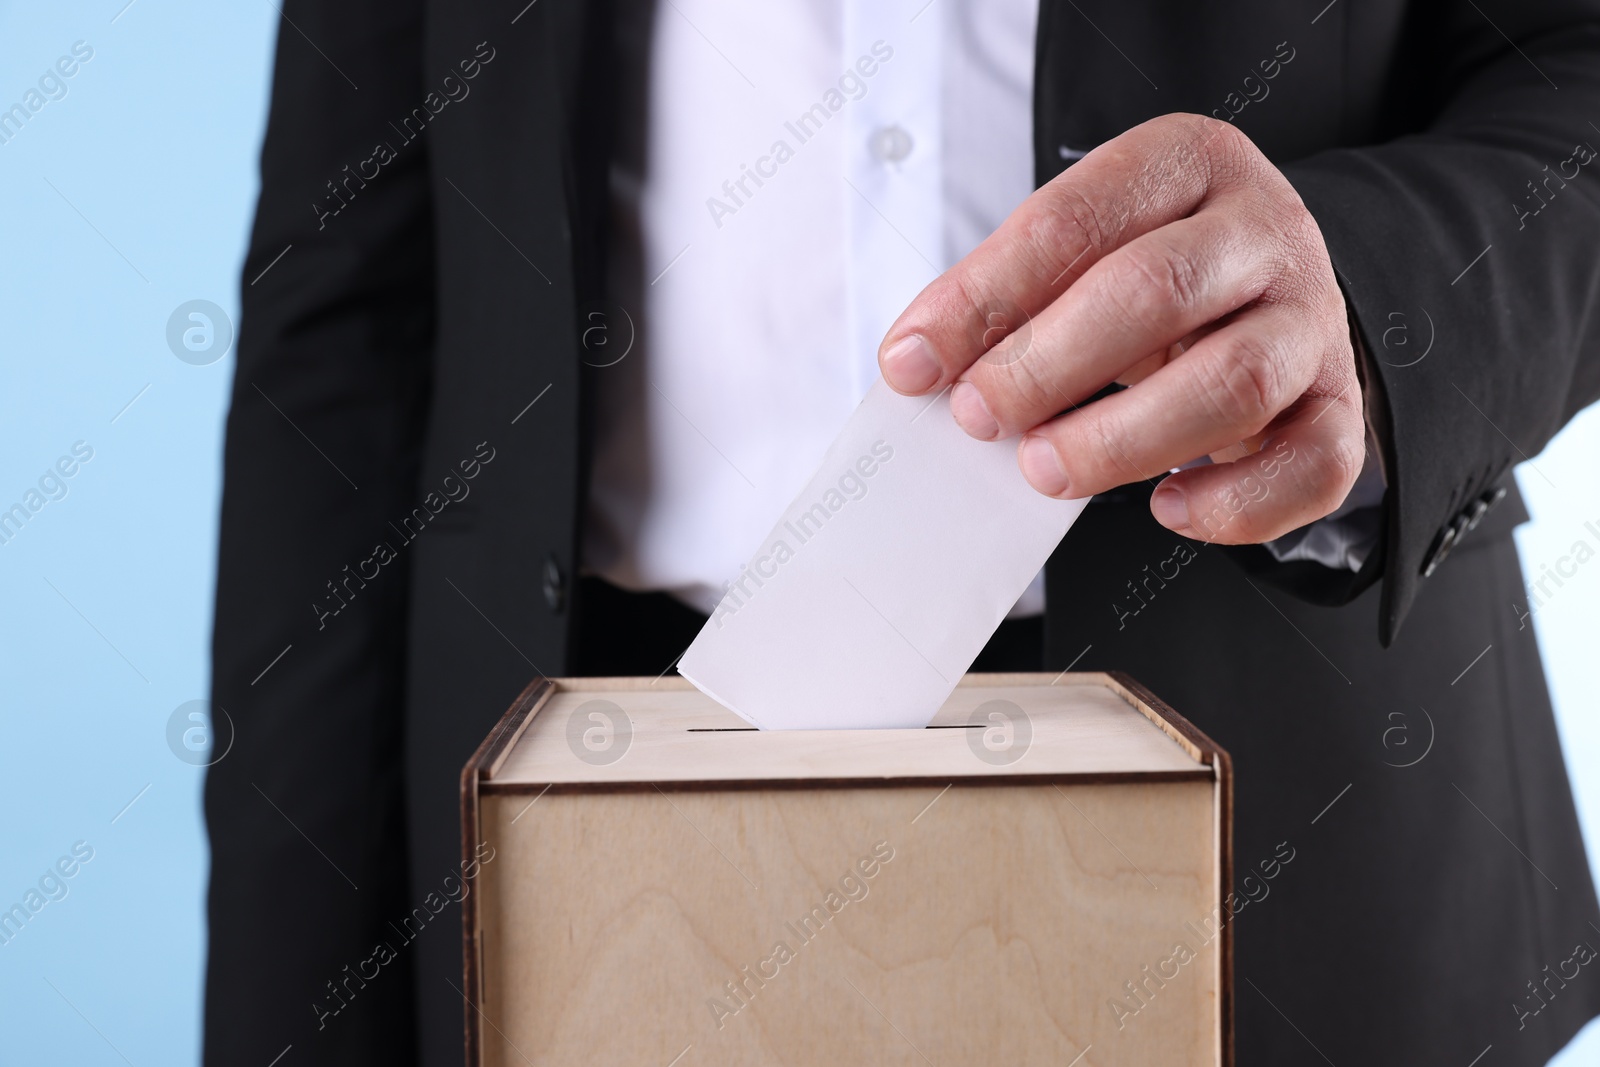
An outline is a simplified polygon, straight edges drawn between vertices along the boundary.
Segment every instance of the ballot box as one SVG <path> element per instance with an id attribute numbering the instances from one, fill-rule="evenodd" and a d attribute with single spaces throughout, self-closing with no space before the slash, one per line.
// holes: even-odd
<path id="1" fill-rule="evenodd" d="M 1231 1065 L 1231 780 L 1227 753 L 1133 680 L 1120 674 L 969 674 L 926 729 L 759 732 L 679 678 L 536 679 L 474 753 L 462 776 L 466 1058 L 470 1065 L 977 1065 Z"/>

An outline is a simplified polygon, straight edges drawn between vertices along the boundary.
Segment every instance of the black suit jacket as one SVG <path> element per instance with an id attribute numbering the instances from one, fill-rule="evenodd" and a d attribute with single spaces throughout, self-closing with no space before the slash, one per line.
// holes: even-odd
<path id="1" fill-rule="evenodd" d="M 599 0 L 285 1 L 261 171 L 262 191 L 245 270 L 236 380 L 228 421 L 214 654 L 214 698 L 238 726 L 238 744 L 207 781 L 213 862 L 206 1049 L 215 1062 L 256 1045 L 264 1061 L 291 1040 L 298 1055 L 408 1055 L 414 1038 L 432 1062 L 451 1062 L 461 1004 L 444 982 L 459 964 L 455 927 L 431 929 L 336 1014 L 328 989 L 445 873 L 455 853 L 455 770 L 530 675 L 567 670 L 595 368 L 580 361 L 580 331 L 603 290 L 609 135 L 616 111 L 613 32 L 642 32 Z M 1259 549 L 1234 552 L 1246 570 L 1299 596 L 1287 599 L 1222 559 L 1204 612 L 1212 664 L 1104 637 L 1083 668 L 1120 646 L 1139 677 L 1234 749 L 1241 782 L 1241 854 L 1281 832 L 1266 812 L 1319 804 L 1347 774 L 1273 776 L 1246 723 L 1196 705 L 1238 688 L 1248 663 L 1308 656 L 1304 637 L 1343 675 L 1390 677 L 1407 612 L 1432 598 L 1437 622 L 1404 652 L 1413 667 L 1466 627 L 1456 616 L 1510 611 L 1521 590 L 1505 531 L 1523 515 L 1514 497 L 1472 531 L 1514 464 L 1532 455 L 1600 390 L 1598 177 L 1572 161 L 1600 143 L 1600 37 L 1596 4 L 1569 0 L 1168 4 L 1042 0 L 1033 123 L 1038 180 L 1050 179 L 1070 156 L 1159 113 L 1193 111 L 1233 120 L 1286 172 L 1318 221 L 1379 379 L 1388 491 L 1385 541 L 1359 576 L 1269 563 Z M 1478 698 L 1484 720 L 1453 773 L 1501 774 L 1484 760 L 1513 708 L 1538 738 L 1520 773 L 1548 784 L 1547 848 L 1569 853 L 1577 836 L 1530 637 L 1492 634 L 1504 676 Z M 1594 910 L 1580 852 L 1556 905 L 1521 884 L 1483 899 L 1487 914 L 1441 903 L 1441 922 L 1493 922 L 1502 909 L 1530 908 L 1540 927 Z M 1469 958 L 1483 1004 L 1521 989 L 1525 931 L 1517 927 Z M 1059 669 L 1096 637 L 1081 631 L 1072 575 L 1051 564 L 1050 656 Z M 1306 716 L 1342 716 L 1352 697 L 1301 676 L 1257 672 L 1256 702 L 1301 685 Z M 1371 873 L 1362 855 L 1408 855 L 1403 831 L 1374 828 L 1345 842 L 1340 869 Z M 1069 548 L 1101 540 L 1109 574 L 1158 544 L 1142 533 L 1072 534 Z M 1588 1016 L 1576 1006 L 1523 1051 L 1531 1063 Z M 281 904 L 299 892 L 317 909 L 315 938 Z M 1230 625 L 1254 635 L 1251 650 L 1209 643 Z M 1282 937 L 1304 929 L 1310 912 L 1285 905 Z M 1246 623 L 1265 604 L 1291 626 Z M 1322 1009 L 1313 983 L 1295 1022 Z M 1360 965 L 1328 971 L 1349 992 Z M 1397 932 L 1396 959 L 1424 951 Z M 1510 806 L 1540 784 L 1506 785 Z M 1460 803 L 1442 784 L 1428 804 Z M 1461 858 L 1441 845 L 1441 871 Z M 1172 613 L 1179 635 L 1196 618 Z"/>

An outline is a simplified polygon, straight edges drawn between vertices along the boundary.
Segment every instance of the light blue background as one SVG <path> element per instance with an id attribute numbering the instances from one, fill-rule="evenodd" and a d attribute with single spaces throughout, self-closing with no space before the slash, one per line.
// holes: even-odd
<path id="1" fill-rule="evenodd" d="M 179 303 L 207 298 L 237 320 L 240 267 L 257 186 L 255 170 L 278 14 L 267 0 L 223 4 L 181 0 L 10 5 L 0 13 L 0 107 L 8 107 L 80 39 L 95 55 L 0 153 L 0 507 L 9 507 L 81 439 L 94 456 L 0 553 L 0 906 L 18 899 L 75 841 L 88 841 L 95 855 L 0 953 L 0 1063 L 176 1065 L 197 1062 L 206 859 L 198 798 L 203 771 L 173 757 L 164 732 L 173 709 L 206 693 L 221 433 L 233 356 L 206 367 L 180 362 L 165 345 L 166 320 Z M 1600 835 L 1600 698 L 1591 662 L 1600 646 L 1600 563 L 1591 563 L 1566 584 L 1536 617 L 1592 851 Z M 1554 563 L 1600 514 L 1600 412 L 1590 412 L 1539 457 L 1521 479 L 1537 521 L 1518 532 L 1525 561 Z M 1591 1027 L 1558 1062 L 1564 1067 L 1600 1063 L 1600 1028 Z M 315 908 L 307 899 L 283 901 L 286 908 Z"/>

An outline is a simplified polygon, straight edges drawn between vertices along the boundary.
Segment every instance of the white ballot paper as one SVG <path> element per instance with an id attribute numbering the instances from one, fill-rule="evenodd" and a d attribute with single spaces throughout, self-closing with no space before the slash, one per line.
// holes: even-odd
<path id="1" fill-rule="evenodd" d="M 832 729 L 922 727 L 929 722 L 1082 510 L 1088 499 L 1051 500 L 1028 486 L 1017 465 L 1017 438 L 987 443 L 969 437 L 951 418 L 947 391 L 934 398 L 900 396 L 879 379 L 828 450 L 822 464 L 737 577 L 679 664 L 679 672 L 707 695 L 762 729 Z"/>

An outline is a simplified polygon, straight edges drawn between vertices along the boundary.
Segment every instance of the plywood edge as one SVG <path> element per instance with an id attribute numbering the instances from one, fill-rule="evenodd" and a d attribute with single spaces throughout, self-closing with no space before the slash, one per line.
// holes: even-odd
<path id="1" fill-rule="evenodd" d="M 541 782 L 499 782 L 487 779 L 479 783 L 480 795 L 498 796 L 588 793 L 671 792 L 706 792 L 752 790 L 800 790 L 845 788 L 999 785 L 1035 786 L 1054 784 L 1122 784 L 1192 782 L 1215 782 L 1214 770 L 1202 767 L 1188 770 L 1043 772 L 1036 774 L 877 776 L 724 779 L 710 779 Z"/>
<path id="2" fill-rule="evenodd" d="M 479 798 L 481 783 L 498 769 L 538 710 L 556 689 L 552 680 L 536 676 L 523 690 L 465 764 L 460 775 L 461 869 L 466 870 L 480 837 L 481 819 Z M 468 893 L 462 900 L 463 1001 L 464 1051 L 466 1067 L 475 1067 L 481 1062 L 482 1040 L 479 1007 L 483 990 L 481 922 L 477 893 Z"/>
<path id="3" fill-rule="evenodd" d="M 469 893 L 462 901 L 462 949 L 464 1000 L 468 1002 L 463 1007 L 463 1045 L 467 1067 L 473 1067 L 480 1059 L 479 1035 L 472 1003 L 480 1002 L 482 985 L 479 920 L 476 903 L 477 893 Z M 467 842 L 475 840 L 479 823 L 478 800 L 475 792 L 469 796 L 467 786 L 463 783 L 461 810 L 462 864 L 466 863 Z"/>
<path id="4" fill-rule="evenodd" d="M 483 779 L 492 778 L 497 773 L 537 713 L 557 690 L 566 687 L 558 680 L 536 677 L 517 698 L 474 756 L 473 762 L 478 764 Z"/>
<path id="5" fill-rule="evenodd" d="M 1219 899 L 1224 900 L 1231 891 L 1234 872 L 1233 824 L 1234 806 L 1234 781 L 1230 755 L 1219 746 L 1215 752 L 1217 810 L 1219 879 Z M 1233 922 L 1223 926 L 1219 958 L 1218 988 L 1221 992 L 1220 1011 L 1221 1015 L 1219 1063 L 1226 1067 L 1235 1067 L 1234 938 Z"/>
<path id="6" fill-rule="evenodd" d="M 463 1015 L 465 1064 L 474 1067 L 481 1061 L 480 1029 L 474 1005 L 481 1002 L 483 983 L 481 959 L 481 921 L 478 909 L 478 892 L 465 894 L 461 902 L 463 971 Z M 471 844 L 478 840 L 481 823 L 479 796 L 479 761 L 489 743 L 487 738 L 462 770 L 460 785 L 461 861 L 465 871 Z"/>
<path id="7" fill-rule="evenodd" d="M 1219 746 L 1189 721 L 1124 672 L 1114 671 L 1100 675 L 1107 687 L 1131 705 L 1172 739 L 1200 764 L 1215 767 L 1215 756 L 1222 751 Z"/>
<path id="8" fill-rule="evenodd" d="M 1155 696 L 1152 692 L 1123 672 L 1113 671 L 1104 673 L 1105 684 L 1157 725 L 1199 762 L 1211 767 L 1215 780 L 1217 880 L 1219 902 L 1226 899 L 1232 888 L 1234 866 L 1232 826 L 1233 822 L 1234 787 L 1231 758 L 1225 750 L 1191 722 Z M 1217 987 L 1220 992 L 1217 1062 L 1225 1067 L 1233 1067 L 1235 1059 L 1234 952 L 1233 922 L 1222 924 L 1218 962 Z"/>

